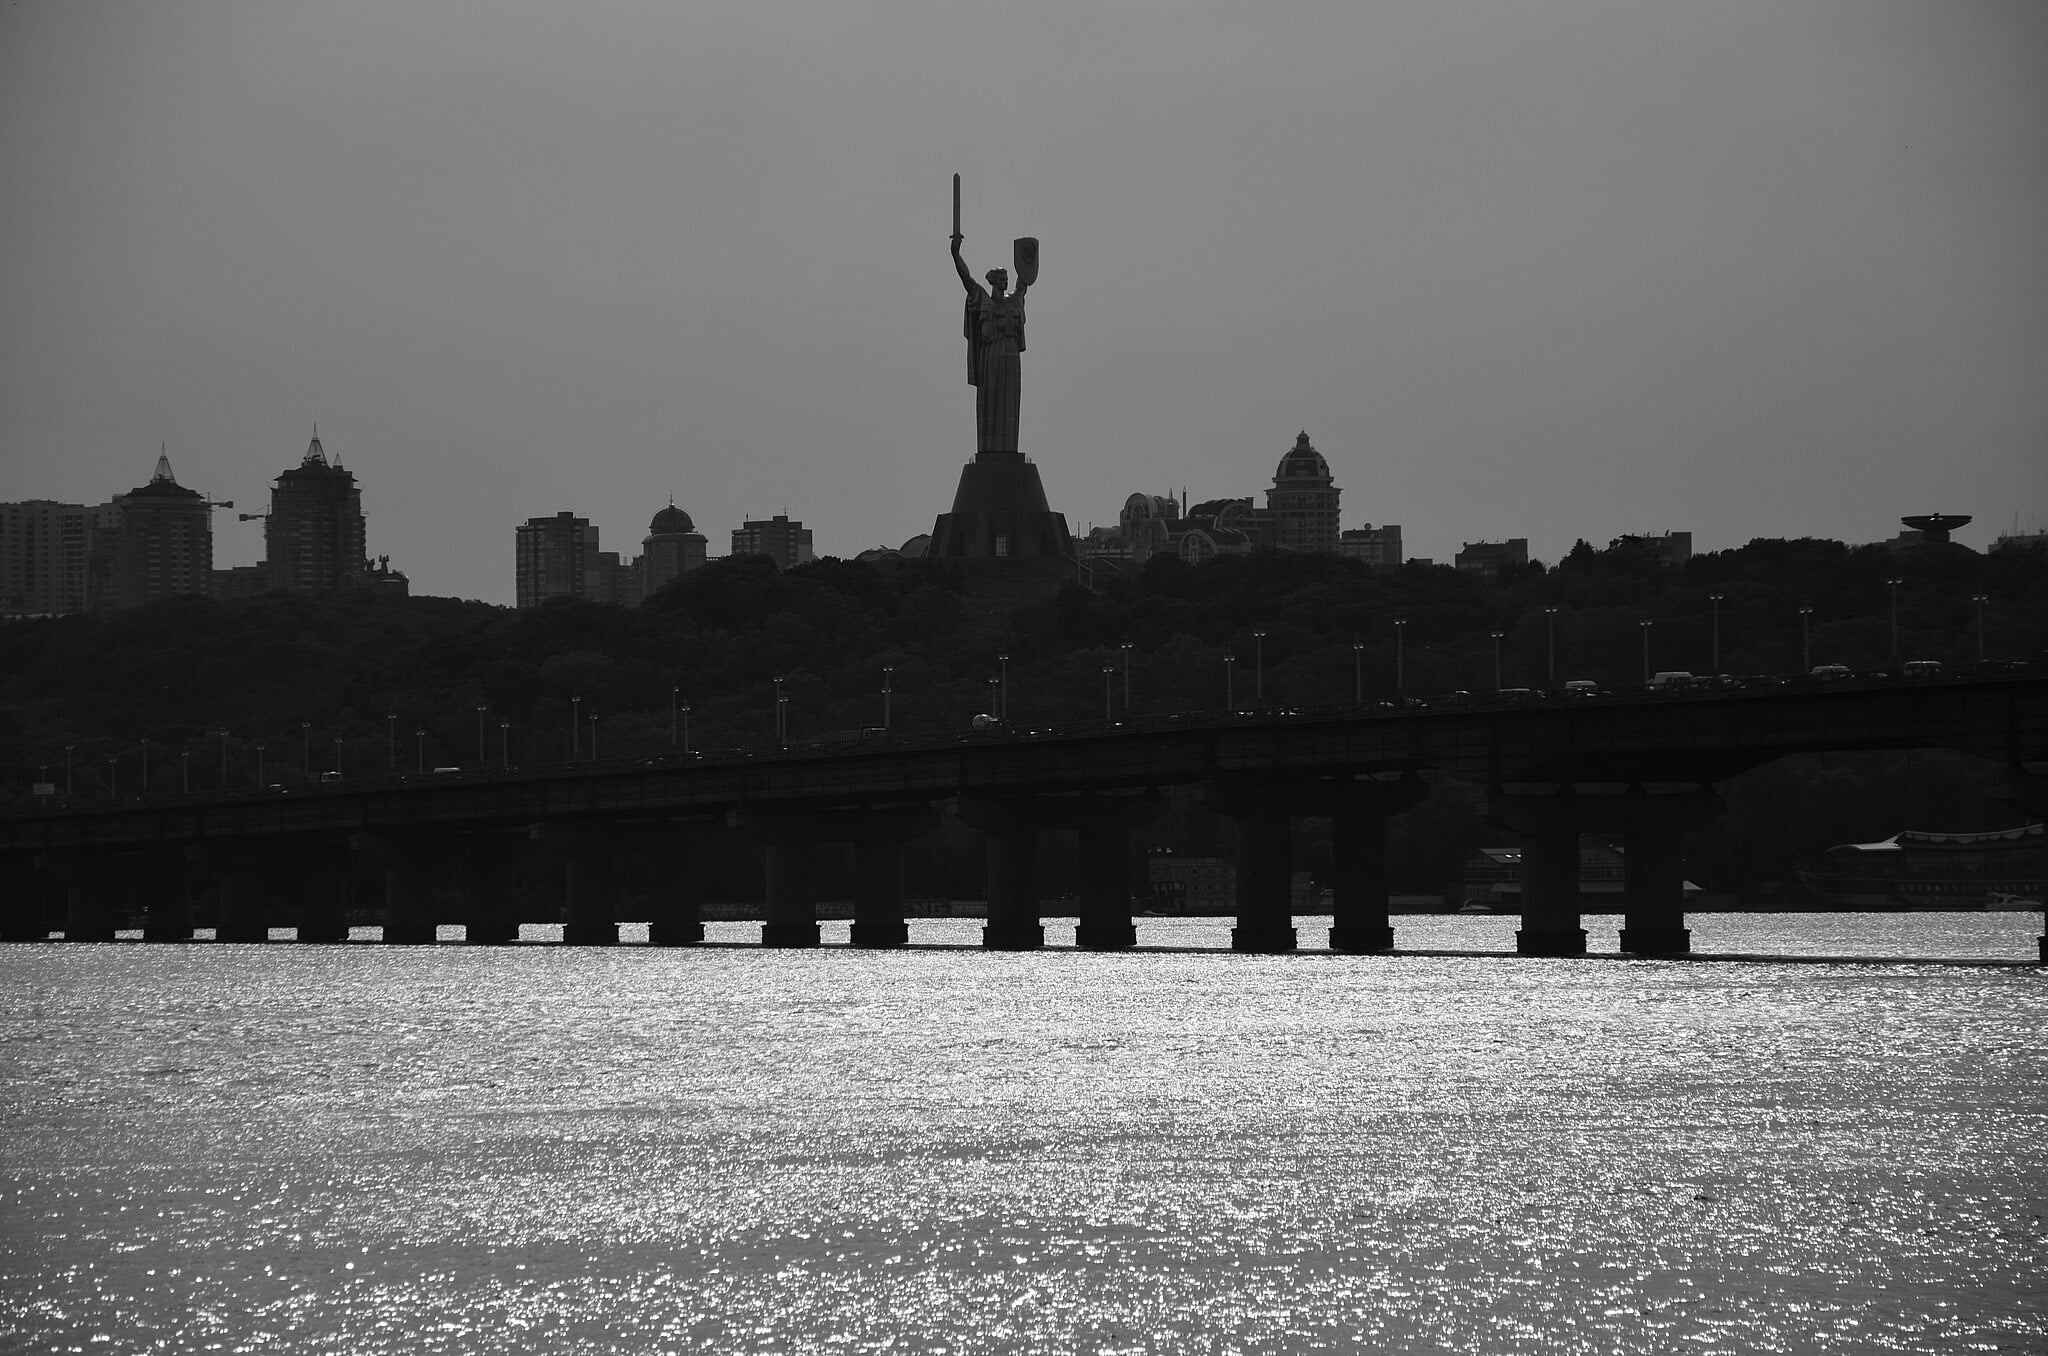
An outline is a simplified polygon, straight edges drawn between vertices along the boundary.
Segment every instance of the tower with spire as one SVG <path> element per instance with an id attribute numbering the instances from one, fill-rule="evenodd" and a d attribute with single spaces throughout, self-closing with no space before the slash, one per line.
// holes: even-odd
<path id="1" fill-rule="evenodd" d="M 178 483 L 165 445 L 160 445 L 160 455 L 148 483 L 113 498 L 109 512 L 92 532 L 87 550 L 86 573 L 89 604 L 94 610 L 115 610 L 183 594 L 204 594 L 209 592 L 212 568 L 211 503 L 201 494 Z"/>
<path id="2" fill-rule="evenodd" d="M 298 466 L 281 472 L 273 488 L 265 527 L 265 582 L 269 588 L 312 593 L 335 591 L 365 570 L 366 530 L 354 474 L 328 459 L 315 424 L 309 444 Z"/>

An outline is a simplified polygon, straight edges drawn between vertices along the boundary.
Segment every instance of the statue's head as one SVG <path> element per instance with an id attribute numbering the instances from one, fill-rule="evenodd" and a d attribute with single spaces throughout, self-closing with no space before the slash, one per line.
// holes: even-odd
<path id="1" fill-rule="evenodd" d="M 1000 268 L 989 270 L 986 276 L 993 292 L 998 295 L 1005 293 L 1009 283 L 1009 275 L 1007 270 Z"/>

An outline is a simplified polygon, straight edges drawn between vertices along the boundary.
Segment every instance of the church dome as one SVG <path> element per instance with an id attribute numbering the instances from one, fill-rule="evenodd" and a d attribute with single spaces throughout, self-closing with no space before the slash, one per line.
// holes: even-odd
<path id="1" fill-rule="evenodd" d="M 1314 448 L 1305 430 L 1298 435 L 1296 443 L 1283 457 L 1275 473 L 1275 481 L 1311 478 L 1326 480 L 1332 478 L 1326 459 Z"/>
<path id="2" fill-rule="evenodd" d="M 671 503 L 656 514 L 650 522 L 649 535 L 684 534 L 695 532 L 693 521 L 687 513 Z"/>

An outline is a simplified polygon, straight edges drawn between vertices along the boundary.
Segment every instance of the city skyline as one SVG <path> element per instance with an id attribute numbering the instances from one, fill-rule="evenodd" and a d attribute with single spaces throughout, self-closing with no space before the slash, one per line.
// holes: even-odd
<path id="1" fill-rule="evenodd" d="M 1532 557 L 1555 561 L 1577 539 L 1689 529 L 1703 552 L 1775 535 L 1877 540 L 1906 511 L 1975 513 L 1960 541 L 1977 547 L 2048 508 L 2048 416 L 2036 389 L 2048 338 L 2048 201 L 2031 130 L 2048 120 L 2048 16 L 1988 2 L 1934 15 L 1909 5 L 1730 6 L 1694 12 L 1579 5 L 1466 17 L 1380 7 L 1344 13 L 990 16 L 882 4 L 810 15 L 608 7 L 567 16 L 442 9 L 29 10 L 0 19 L 0 76 L 36 116 L 0 129 L 1 244 L 16 261 L 0 323 L 0 499 L 96 502 L 137 482 L 163 442 L 187 486 L 253 498 L 317 420 L 329 449 L 360 477 L 371 540 L 426 592 L 512 602 L 505 527 L 561 508 L 630 531 L 671 496 L 712 532 L 783 511 L 816 527 L 819 553 L 846 556 L 926 532 L 973 447 L 973 398 L 959 380 L 957 289 L 944 255 L 950 174 L 963 175 L 964 257 L 977 272 L 1007 259 L 1012 236 L 1042 239 L 1021 443 L 1076 535 L 1113 520 L 1126 495 L 1186 485 L 1197 500 L 1259 491 L 1297 428 L 1310 429 L 1345 494 L 1345 523 L 1401 522 L 1409 554 L 1445 561 L 1466 541 L 1528 537 Z M 218 522 L 217 565 L 260 559 L 260 531 Z"/>

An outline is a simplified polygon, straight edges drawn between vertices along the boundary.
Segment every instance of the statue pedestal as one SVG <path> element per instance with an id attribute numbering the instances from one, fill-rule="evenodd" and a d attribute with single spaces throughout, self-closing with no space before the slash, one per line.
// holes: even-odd
<path id="1" fill-rule="evenodd" d="M 1023 600 L 1051 598 L 1063 581 L 1075 577 L 1076 555 L 1064 516 L 1049 508 L 1037 467 L 1020 453 L 982 453 L 964 467 L 951 511 L 938 516 L 926 560 L 961 570 L 969 597 Z"/>

